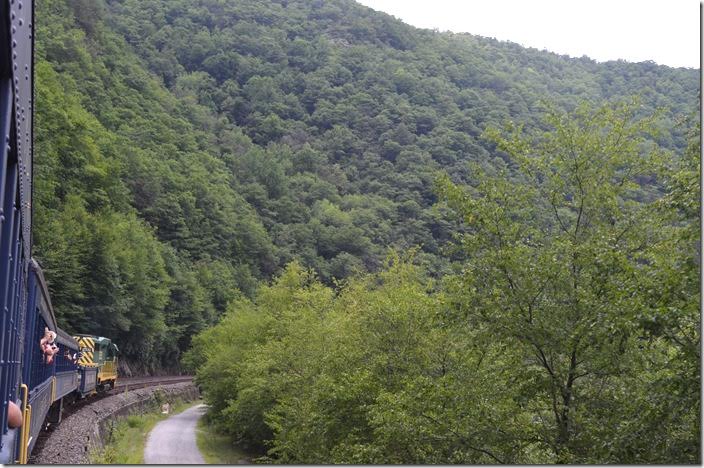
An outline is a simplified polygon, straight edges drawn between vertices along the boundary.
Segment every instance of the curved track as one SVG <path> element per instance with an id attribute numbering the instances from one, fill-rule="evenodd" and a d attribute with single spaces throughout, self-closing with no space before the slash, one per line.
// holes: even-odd
<path id="1" fill-rule="evenodd" d="M 165 385 L 183 382 L 193 381 L 193 376 L 156 376 L 154 377 L 145 377 L 123 378 L 119 378 L 115 388 L 105 393 L 112 395 L 133 389 L 159 385 Z"/>

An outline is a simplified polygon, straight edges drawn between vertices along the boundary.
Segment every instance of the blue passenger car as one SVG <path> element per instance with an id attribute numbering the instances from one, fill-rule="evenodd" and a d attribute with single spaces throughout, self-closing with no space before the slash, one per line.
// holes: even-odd
<path id="1" fill-rule="evenodd" d="M 0 145 L 0 463 L 27 462 L 28 445 L 19 441 L 28 439 L 29 431 L 35 429 L 31 423 L 23 423 L 20 428 L 8 428 L 8 405 L 20 407 L 25 416 L 29 416 L 30 378 L 35 378 L 33 399 L 41 407 L 51 402 L 40 401 L 42 385 L 47 386 L 49 370 L 39 369 L 35 375 L 26 364 L 26 351 L 34 337 L 29 334 L 28 283 L 30 278 L 32 194 L 33 94 L 33 47 L 34 1 L 0 0 L 0 137 L 2 141 Z"/>
<path id="2" fill-rule="evenodd" d="M 80 351 L 77 343 L 72 336 L 57 327 L 57 340 L 59 351 L 56 357 L 55 368 L 55 373 L 54 375 L 56 380 L 55 389 L 53 400 L 58 401 L 76 390 L 79 381 L 78 364 L 72 357 Z"/>
<path id="3" fill-rule="evenodd" d="M 78 390 L 79 380 L 78 366 L 75 357 L 79 351 L 78 343 L 69 334 L 58 328 L 45 280 L 40 266 L 33 258 L 28 263 L 26 294 L 26 307 L 17 311 L 22 328 L 12 331 L 19 339 L 20 347 L 12 353 L 19 353 L 21 366 L 18 373 L 19 398 L 13 400 L 22 409 L 23 423 L 20 429 L 11 430 L 7 425 L 4 426 L 3 443 L 1 454 L 3 463 L 26 462 L 46 421 L 56 423 L 60 422 L 64 399 Z M 49 359 L 40 345 L 48 330 L 55 333 L 54 345 L 57 351 Z M 10 387 L 9 392 L 16 389 Z"/>
<path id="4" fill-rule="evenodd" d="M 78 345 L 72 337 L 58 328 L 51 303 L 47 286 L 40 267 L 35 260 L 31 258 L 29 270 L 27 294 L 28 293 L 25 335 L 28 339 L 24 343 L 22 382 L 28 387 L 28 403 L 31 407 L 31 413 L 23 423 L 28 437 L 25 436 L 28 454 L 31 451 L 52 405 L 57 402 L 59 419 L 63 397 L 76 390 L 78 383 L 77 365 L 65 354 L 78 352 Z M 47 329 L 56 332 L 55 342 L 58 347 L 58 352 L 53 358 L 52 362 L 48 364 L 39 344 Z"/>

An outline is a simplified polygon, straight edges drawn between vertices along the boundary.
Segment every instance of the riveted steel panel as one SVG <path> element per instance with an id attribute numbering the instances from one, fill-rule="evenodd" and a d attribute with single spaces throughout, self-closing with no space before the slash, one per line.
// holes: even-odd
<path id="1" fill-rule="evenodd" d="M 12 400 L 17 401 L 19 385 L 23 380 L 21 369 L 31 366 L 23 352 L 26 343 L 25 330 L 31 327 L 33 316 L 27 317 L 27 278 L 32 242 L 32 181 L 33 133 L 33 50 L 34 0 L 0 0 L 0 311 L 2 315 L 0 341 L 1 354 L 0 359 L 0 463 L 13 463 L 17 454 L 17 438 L 6 429 L 7 404 Z M 37 418 L 47 404 L 46 387 L 41 385 L 41 391 L 32 393 L 32 398 L 37 406 L 32 418 L 32 433 L 38 430 Z"/>
<path id="2" fill-rule="evenodd" d="M 25 254 L 29 257 L 31 253 L 32 189 L 33 123 L 33 59 L 34 39 L 33 34 L 34 12 L 34 2 L 30 0 L 10 0 L 10 10 L 13 86 L 14 94 L 15 134 L 20 173 L 20 195 L 22 226 L 22 236 Z"/>

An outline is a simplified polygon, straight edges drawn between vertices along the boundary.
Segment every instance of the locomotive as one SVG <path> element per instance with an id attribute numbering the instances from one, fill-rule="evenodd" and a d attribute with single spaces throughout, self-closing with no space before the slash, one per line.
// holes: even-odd
<path id="1" fill-rule="evenodd" d="M 117 378 L 117 347 L 106 338 L 80 335 L 75 338 L 58 327 L 46 282 L 39 264 L 32 256 L 33 111 L 34 0 L 0 0 L 0 138 L 4 138 L 4 144 L 0 144 L 0 398 L 0 464 L 26 463 L 40 432 L 46 423 L 60 423 L 64 403 L 115 385 Z"/>
<path id="2" fill-rule="evenodd" d="M 78 335 L 73 337 L 81 347 L 81 352 L 77 362 L 79 366 L 96 368 L 96 388 L 100 390 L 107 390 L 115 387 L 117 380 L 117 355 L 119 351 L 118 347 L 108 338 L 89 335 Z"/>

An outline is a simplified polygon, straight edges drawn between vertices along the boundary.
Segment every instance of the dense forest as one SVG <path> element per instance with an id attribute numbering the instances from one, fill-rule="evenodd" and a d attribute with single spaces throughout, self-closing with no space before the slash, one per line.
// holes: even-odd
<path id="1" fill-rule="evenodd" d="M 477 36 L 417 29 L 351 1 L 99 0 L 37 0 L 34 253 L 46 271 L 58 320 L 67 331 L 108 335 L 120 345 L 124 372 L 156 372 L 184 368 L 195 370 L 211 406 L 209 419 L 234 440 L 262 454 L 262 460 L 293 463 L 694 463 L 700 461 L 699 186 L 698 70 L 571 58 Z"/>

